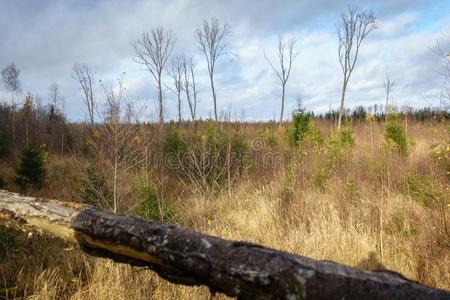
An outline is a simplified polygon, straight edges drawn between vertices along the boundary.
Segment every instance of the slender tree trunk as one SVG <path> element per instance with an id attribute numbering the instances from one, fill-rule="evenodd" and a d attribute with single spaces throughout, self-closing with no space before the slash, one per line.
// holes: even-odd
<path id="1" fill-rule="evenodd" d="M 117 203 L 118 205 L 117 196 L 117 177 L 118 165 L 117 150 L 117 146 L 115 150 L 114 165 L 113 184 L 113 212 L 116 213 L 117 213 Z"/>
<path id="2" fill-rule="evenodd" d="M 161 81 L 158 82 L 159 88 L 159 122 L 161 127 L 162 127 L 164 122 L 163 113 L 163 107 L 162 92 Z"/>
<path id="3" fill-rule="evenodd" d="M 189 86 L 187 85 L 186 84 L 185 89 L 186 97 L 188 104 L 192 121 L 194 121 L 194 117 L 193 106 L 191 97 L 189 89 Z"/>
<path id="4" fill-rule="evenodd" d="M 195 122 L 196 114 L 197 96 L 196 86 L 195 81 L 194 71 L 191 67 L 192 86 L 192 90 L 193 94 L 192 96 L 193 102 L 193 110 L 192 117 L 194 124 Z"/>
<path id="5" fill-rule="evenodd" d="M 371 120 L 370 121 L 370 137 L 371 147 L 371 151 L 372 155 L 374 153 L 373 150 L 373 122 L 375 121 Z"/>
<path id="6" fill-rule="evenodd" d="M 210 78 L 211 86 L 213 96 L 214 110 L 215 120 L 217 123 L 218 119 L 217 109 L 216 98 L 215 88 L 214 85 L 213 73 L 211 70 L 210 74 Z"/>
<path id="7" fill-rule="evenodd" d="M 12 110 L 11 108 L 12 122 L 12 142 L 13 150 L 15 150 L 15 108 L 14 97 L 14 93 L 12 90 L 11 94 Z"/>
<path id="8" fill-rule="evenodd" d="M 25 129 L 25 134 L 26 144 L 27 149 L 29 145 L 29 126 L 28 121 L 27 121 Z"/>
<path id="9" fill-rule="evenodd" d="M 347 81 L 348 80 L 344 79 L 342 90 L 340 106 L 338 118 L 338 131 L 341 127 L 342 118 L 344 111 L 344 104 L 346 89 L 347 85 Z"/>
<path id="10" fill-rule="evenodd" d="M 379 226 L 380 226 L 379 234 L 380 244 L 380 262 L 383 263 L 384 261 L 384 249 L 383 230 L 383 201 L 380 205 L 380 213 L 379 211 L 380 217 L 379 222 L 380 222 Z"/>
<path id="11" fill-rule="evenodd" d="M 54 134 L 55 136 L 55 127 L 54 120 L 52 119 L 51 123 L 51 127 L 50 144 L 50 149 L 53 153 Z"/>
<path id="12" fill-rule="evenodd" d="M 163 100 L 162 87 L 161 74 L 158 75 L 159 102 L 159 126 L 160 140 L 161 142 L 163 137 L 164 131 L 164 123 Z"/>
<path id="13" fill-rule="evenodd" d="M 407 137 L 408 131 L 408 113 L 406 113 L 405 116 L 405 134 Z"/>
<path id="14" fill-rule="evenodd" d="M 228 190 L 229 196 L 231 199 L 231 174 L 232 156 L 231 137 L 229 133 L 228 139 L 227 156 L 227 172 L 228 186 Z"/>
<path id="15" fill-rule="evenodd" d="M 282 88 L 281 105 L 281 111 L 280 116 L 279 127 L 283 126 L 282 125 L 284 112 L 285 96 L 285 83 L 282 84 Z"/>
<path id="16" fill-rule="evenodd" d="M 389 101 L 388 103 L 389 96 L 389 92 L 387 92 L 386 97 L 385 112 L 385 122 L 387 122 L 388 112 L 388 105 Z"/>
<path id="17" fill-rule="evenodd" d="M 62 125 L 61 134 L 61 157 L 64 153 L 64 125 Z"/>
<path id="18" fill-rule="evenodd" d="M 181 92 L 178 92 L 177 96 L 178 104 L 178 123 L 180 124 L 182 123 L 181 110 Z"/>
<path id="19" fill-rule="evenodd" d="M 114 158 L 113 183 L 113 213 L 117 213 L 118 204 L 117 189 L 118 168 L 119 156 L 119 147 L 118 134 L 119 128 L 117 127 L 121 126 L 117 123 L 121 122 L 118 119 L 113 119 L 113 122 L 118 122 L 115 124 L 113 124 L 114 143 L 113 147 L 114 147 Z M 118 117 L 114 116 L 114 118 Z"/>
<path id="20" fill-rule="evenodd" d="M 89 99 L 86 98 L 87 103 L 86 101 L 89 117 L 89 121 L 92 127 L 93 125 L 93 109 L 91 107 Z"/>
<path id="21" fill-rule="evenodd" d="M 191 114 L 192 118 L 192 122 L 194 122 L 194 124 L 196 120 L 195 117 L 195 112 L 194 112 Z"/>

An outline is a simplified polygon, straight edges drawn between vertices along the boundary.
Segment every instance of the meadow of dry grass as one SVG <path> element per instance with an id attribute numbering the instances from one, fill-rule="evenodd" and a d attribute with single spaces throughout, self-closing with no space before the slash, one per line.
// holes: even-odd
<path id="1" fill-rule="evenodd" d="M 317 124 L 325 139 L 325 146 L 301 148 L 299 158 L 282 167 L 273 169 L 269 172 L 244 172 L 230 189 L 224 188 L 212 196 L 198 193 L 174 193 L 170 199 L 179 223 L 199 231 L 229 239 L 249 241 L 317 259 L 331 260 L 366 269 L 387 268 L 401 273 L 408 278 L 439 288 L 450 289 L 450 243 L 448 213 L 450 209 L 449 186 L 450 135 L 447 123 L 412 123 L 408 127 L 409 150 L 407 155 L 401 155 L 393 151 L 387 151 L 384 139 L 384 124 L 359 123 L 352 126 L 355 144 L 336 156 L 327 146 L 332 133 L 330 124 Z M 205 287 L 185 287 L 171 284 L 159 278 L 150 271 L 86 256 L 71 246 L 47 237 L 28 237 L 24 234 L 15 238 L 17 247 L 8 254 L 9 259 L 1 261 L 0 271 L 5 281 L 16 286 L 18 295 L 34 299 L 207 299 L 210 295 Z M 57 198 L 76 199 L 76 183 L 77 173 L 70 158 L 57 158 L 49 161 L 49 186 L 39 193 Z M 275 130 L 275 137 L 279 142 L 266 151 L 283 151 L 283 129 Z M 242 134 L 250 139 L 265 131 L 253 127 L 242 129 Z M 68 176 L 60 176 L 62 171 Z"/>

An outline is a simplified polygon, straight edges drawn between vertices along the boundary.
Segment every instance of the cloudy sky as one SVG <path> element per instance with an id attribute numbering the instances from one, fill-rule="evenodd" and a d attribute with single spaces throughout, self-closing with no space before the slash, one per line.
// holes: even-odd
<path id="1" fill-rule="evenodd" d="M 264 58 L 264 51 L 270 58 L 275 55 L 274 48 L 279 34 L 288 34 L 297 37 L 297 56 L 287 88 L 286 104 L 288 113 L 295 107 L 297 98 L 301 96 L 307 108 L 321 113 L 338 106 L 342 79 L 337 52 L 337 39 L 335 25 L 340 13 L 350 3 L 345 1 L 297 0 L 152 0 L 145 1 L 133 0 L 64 0 L 0 0 L 0 68 L 14 62 L 19 69 L 23 93 L 38 94 L 46 103 L 49 85 L 57 82 L 65 98 L 65 112 L 72 121 L 86 120 L 86 115 L 81 92 L 71 73 L 74 62 L 87 63 L 96 70 L 96 79 L 115 80 L 122 72 L 126 73 L 127 99 L 146 106 L 145 119 L 155 118 L 157 93 L 151 75 L 134 62 L 134 54 L 131 42 L 139 38 L 143 32 L 160 25 L 173 30 L 178 39 L 174 52 L 194 55 L 199 64 L 197 77 L 199 81 L 200 115 L 206 117 L 212 113 L 212 101 L 204 59 L 198 50 L 193 37 L 194 30 L 204 18 L 216 17 L 232 26 L 232 35 L 228 38 L 230 56 L 223 57 L 217 66 L 218 107 L 220 111 L 231 111 L 235 118 L 249 120 L 269 120 L 280 114 L 280 85 Z M 431 50 L 438 40 L 445 49 L 450 49 L 450 21 L 450 1 L 379 0 L 375 1 L 355 1 L 351 3 L 373 10 L 377 17 L 377 29 L 368 36 L 362 47 L 357 65 L 350 81 L 346 104 L 350 108 L 360 105 L 382 104 L 384 100 L 383 80 L 387 72 L 397 82 L 393 94 L 393 103 L 399 106 L 406 104 L 418 107 L 439 105 L 442 78 L 439 59 Z M 176 118 L 176 101 L 170 91 L 165 91 L 166 117 Z M 8 100 L 7 91 L 1 86 L 0 101 Z M 187 104 L 183 102 L 183 115 L 188 118 Z M 103 97 L 97 85 L 99 102 Z"/>

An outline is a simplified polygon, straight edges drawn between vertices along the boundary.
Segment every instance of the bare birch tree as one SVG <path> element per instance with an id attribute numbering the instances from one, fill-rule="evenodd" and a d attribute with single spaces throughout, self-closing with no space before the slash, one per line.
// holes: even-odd
<path id="1" fill-rule="evenodd" d="M 61 153 L 65 152 L 64 151 L 64 137 L 63 114 L 63 106 L 64 98 L 60 92 L 58 84 L 52 83 L 49 88 L 48 93 L 48 97 L 50 109 L 50 117 L 49 115 L 50 121 L 51 132 L 50 141 L 50 149 L 53 150 L 56 144 L 57 132 L 58 123 L 61 123 L 60 129 L 61 133 L 60 142 L 61 140 Z"/>
<path id="2" fill-rule="evenodd" d="M 368 34 L 376 28 L 375 21 L 375 14 L 370 11 L 365 11 L 356 6 L 349 6 L 346 13 L 342 12 L 337 25 L 338 43 L 338 50 L 339 60 L 343 74 L 343 82 L 338 121 L 338 130 L 341 127 L 342 117 L 344 113 L 344 106 L 345 96 L 349 80 L 354 69 L 362 42 L 366 38 Z"/>
<path id="3" fill-rule="evenodd" d="M 279 79 L 281 84 L 282 89 L 281 100 L 281 111 L 280 115 L 279 126 L 281 127 L 283 119 L 285 102 L 285 96 L 286 84 L 290 76 L 292 65 L 297 53 L 293 52 L 295 51 L 296 39 L 294 38 L 289 38 L 289 39 L 282 35 L 280 35 L 278 40 L 277 49 L 277 55 L 279 66 L 277 69 L 264 52 L 264 56 L 267 61 Z"/>
<path id="4" fill-rule="evenodd" d="M 183 88 L 185 92 L 191 116 L 193 122 L 195 122 L 196 117 L 197 103 L 197 93 L 195 77 L 195 68 L 196 66 L 194 62 L 192 57 L 187 58 L 186 56 L 182 56 L 183 74 Z"/>
<path id="5" fill-rule="evenodd" d="M 64 99 L 60 92 L 59 85 L 56 83 L 52 83 L 49 88 L 48 91 L 49 102 L 51 106 L 53 106 L 56 112 L 57 111 L 59 113 L 61 112 Z"/>
<path id="6" fill-rule="evenodd" d="M 183 90 L 184 87 L 183 82 L 183 58 L 180 56 L 176 56 L 172 58 L 172 59 L 169 66 L 169 74 L 172 79 L 173 87 L 174 88 L 168 88 L 176 95 L 177 99 L 178 122 L 180 125 L 182 121 L 181 108 L 181 94 Z"/>
<path id="7" fill-rule="evenodd" d="M 386 94 L 385 114 L 385 121 L 387 121 L 387 119 L 389 111 L 389 97 L 391 93 L 394 86 L 395 86 L 396 82 L 390 78 L 388 74 L 386 74 L 386 77 L 384 81 L 384 87 Z"/>
<path id="8" fill-rule="evenodd" d="M 117 213 L 120 210 L 123 200 L 127 199 L 129 193 L 126 189 L 126 185 L 121 183 L 129 180 L 129 171 L 141 165 L 144 160 L 140 145 L 141 141 L 138 135 L 137 127 L 135 126 L 137 114 L 131 105 L 125 101 L 125 94 L 124 78 L 122 77 L 117 80 L 117 84 L 101 82 L 106 103 L 106 108 L 104 112 L 104 122 L 95 131 L 92 138 L 89 142 L 90 150 L 99 163 L 103 165 L 110 183 L 112 192 L 112 203 L 107 199 L 101 199 L 102 204 Z"/>
<path id="9" fill-rule="evenodd" d="M 215 18 L 211 18 L 210 20 L 203 20 L 202 25 L 196 29 L 195 38 L 199 46 L 200 51 L 204 54 L 207 64 L 213 99 L 215 121 L 218 121 L 217 106 L 217 99 L 214 82 L 214 74 L 217 61 L 222 56 L 226 54 L 226 50 L 228 46 L 226 39 L 231 33 L 230 25 L 226 24 L 220 25 L 219 20 Z"/>
<path id="10" fill-rule="evenodd" d="M 94 73 L 92 69 L 88 65 L 76 63 L 73 67 L 73 77 L 80 85 L 84 95 L 84 99 L 83 100 L 88 110 L 89 119 L 92 126 L 95 121 L 95 116 L 94 118 L 96 108 L 94 96 L 93 86 L 94 78 Z"/>
<path id="11" fill-rule="evenodd" d="M 150 33 L 146 32 L 142 33 L 142 38 L 132 43 L 136 56 L 136 62 L 145 66 L 150 73 L 151 73 L 157 84 L 158 92 L 160 133 L 163 132 L 164 121 L 162 75 L 168 61 L 172 53 L 176 40 L 175 36 L 171 30 L 166 30 L 162 27 L 156 27 L 158 28 L 152 29 Z"/>
<path id="12" fill-rule="evenodd" d="M 21 91 L 21 87 L 19 79 L 20 70 L 16 68 L 15 64 L 13 63 L 3 69 L 1 73 L 2 77 L 2 81 L 4 84 L 6 89 L 11 92 L 11 108 L 12 122 L 11 126 L 12 134 L 12 144 L 15 148 L 15 123 L 16 105 L 14 95 Z"/>

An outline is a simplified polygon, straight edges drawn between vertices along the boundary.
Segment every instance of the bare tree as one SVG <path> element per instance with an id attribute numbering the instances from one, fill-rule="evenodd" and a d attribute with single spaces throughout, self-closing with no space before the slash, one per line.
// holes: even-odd
<path id="1" fill-rule="evenodd" d="M 76 63 L 73 67 L 73 76 L 75 80 L 77 80 L 80 85 L 84 95 L 84 102 L 88 110 L 89 118 L 91 125 L 93 125 L 95 121 L 94 114 L 96 107 L 94 97 L 93 87 L 94 77 L 94 73 L 92 69 L 88 65 Z"/>
<path id="2" fill-rule="evenodd" d="M 441 110 L 446 111 L 450 109 L 450 50 L 444 50 L 441 45 L 442 44 L 438 41 L 433 49 L 434 53 L 438 55 L 442 62 L 442 70 L 441 72 L 443 76 L 444 80 L 442 87 L 441 94 Z M 450 36 L 444 34 L 444 36 L 450 43 Z"/>
<path id="3" fill-rule="evenodd" d="M 174 57 L 173 57 L 170 63 L 169 70 L 169 74 L 171 77 L 173 81 L 173 87 L 175 88 L 168 88 L 176 95 L 177 99 L 178 121 L 180 125 L 182 121 L 181 108 L 181 94 L 184 88 L 182 78 L 183 80 L 183 67 L 184 69 L 183 61 L 183 57 L 181 56 L 176 56 Z"/>
<path id="4" fill-rule="evenodd" d="M 48 93 L 49 100 L 50 106 L 53 106 L 54 110 L 58 112 L 61 112 L 64 99 L 60 92 L 59 85 L 55 83 L 52 83 L 49 88 Z"/>
<path id="5" fill-rule="evenodd" d="M 23 118 L 22 122 L 25 128 L 25 143 L 26 147 L 29 147 L 30 143 L 30 129 L 31 125 L 36 119 L 36 107 L 35 107 L 32 95 L 29 93 L 25 96 L 25 100 L 22 107 L 21 112 L 20 110 L 19 115 Z"/>
<path id="6" fill-rule="evenodd" d="M 404 113 L 405 125 L 405 133 L 407 136 L 408 132 L 408 120 L 409 114 L 410 116 L 413 111 L 413 107 L 409 105 L 404 105 L 401 107 L 401 111 Z"/>
<path id="7" fill-rule="evenodd" d="M 346 91 L 350 77 L 354 69 L 362 42 L 372 30 L 376 29 L 375 22 L 375 14 L 370 11 L 365 11 L 356 6 L 349 6 L 346 13 L 341 13 L 340 19 L 337 25 L 337 32 L 339 41 L 338 46 L 339 61 L 343 72 L 343 81 L 341 99 L 338 120 L 338 130 L 341 126 L 342 115 L 344 114 L 344 104 Z"/>
<path id="8" fill-rule="evenodd" d="M 194 122 L 196 118 L 197 100 L 197 94 L 195 76 L 195 68 L 196 66 L 194 62 L 192 57 L 187 58 L 186 56 L 182 56 L 183 74 L 183 88 L 186 94 L 186 97 L 188 104 L 192 120 Z"/>
<path id="9" fill-rule="evenodd" d="M 107 199 L 99 199 L 102 204 L 115 212 L 119 211 L 123 200 L 129 198 L 129 192 L 123 182 L 129 180 L 129 171 L 138 166 L 140 166 L 143 161 L 140 144 L 141 142 L 138 136 L 138 129 L 135 125 L 138 115 L 130 104 L 126 102 L 124 80 L 123 76 L 118 79 L 116 84 L 107 83 L 100 81 L 106 102 L 106 108 L 104 112 L 104 121 L 101 125 L 97 127 L 89 144 L 91 152 L 96 159 L 97 163 L 104 167 L 99 169 L 106 170 L 106 177 L 111 187 L 112 193 L 112 203 Z"/>
<path id="10" fill-rule="evenodd" d="M 162 27 L 156 27 L 158 28 L 152 29 L 150 33 L 146 32 L 142 33 L 142 38 L 132 43 L 136 56 L 136 62 L 145 66 L 155 79 L 158 89 L 159 111 L 159 121 L 161 133 L 163 129 L 164 123 L 163 100 L 162 79 L 162 75 L 168 60 L 172 53 L 176 40 L 175 36 L 171 30 L 166 30 Z"/>
<path id="11" fill-rule="evenodd" d="M 64 139 L 63 116 L 63 111 L 62 107 L 63 107 L 64 98 L 60 92 L 59 87 L 56 83 L 52 83 L 49 88 L 48 93 L 48 97 L 50 109 L 50 116 L 49 116 L 51 124 L 50 150 L 53 150 L 56 144 L 57 132 L 58 123 L 61 123 L 60 129 L 61 133 L 60 135 L 61 147 L 61 154 L 64 150 Z"/>
<path id="12" fill-rule="evenodd" d="M 390 78 L 388 74 L 386 74 L 386 77 L 384 81 L 384 87 L 386 94 L 385 114 L 385 121 L 387 121 L 387 117 L 389 112 L 389 97 L 391 93 L 394 86 L 395 86 L 396 82 Z"/>
<path id="13" fill-rule="evenodd" d="M 220 57 L 226 54 L 226 50 L 228 46 L 225 39 L 231 34 L 231 30 L 229 24 L 220 25 L 219 20 L 215 18 L 211 18 L 210 21 L 204 19 L 201 27 L 197 28 L 195 33 L 195 37 L 200 49 L 206 58 L 212 93 L 213 97 L 214 110 L 215 120 L 218 121 L 217 106 L 217 100 L 214 82 L 214 74 L 217 61 Z"/>
<path id="14" fill-rule="evenodd" d="M 12 124 L 11 129 L 12 127 L 12 144 L 15 148 L 15 111 L 16 107 L 14 95 L 21 91 L 21 88 L 19 78 L 20 70 L 16 68 L 15 64 L 13 63 L 3 69 L 1 73 L 2 77 L 2 81 L 7 89 L 11 92 L 11 106 Z"/>
<path id="15" fill-rule="evenodd" d="M 284 35 L 280 35 L 278 40 L 277 49 L 277 53 L 279 68 L 275 67 L 274 65 L 266 55 L 264 52 L 264 56 L 267 61 L 279 79 L 281 83 L 282 90 L 281 99 L 281 111 L 280 115 L 279 126 L 283 125 L 282 124 L 284 111 L 285 99 L 285 94 L 286 84 L 289 78 L 293 62 L 297 54 L 294 52 L 296 43 L 296 38 L 291 38 L 287 39 Z"/>

